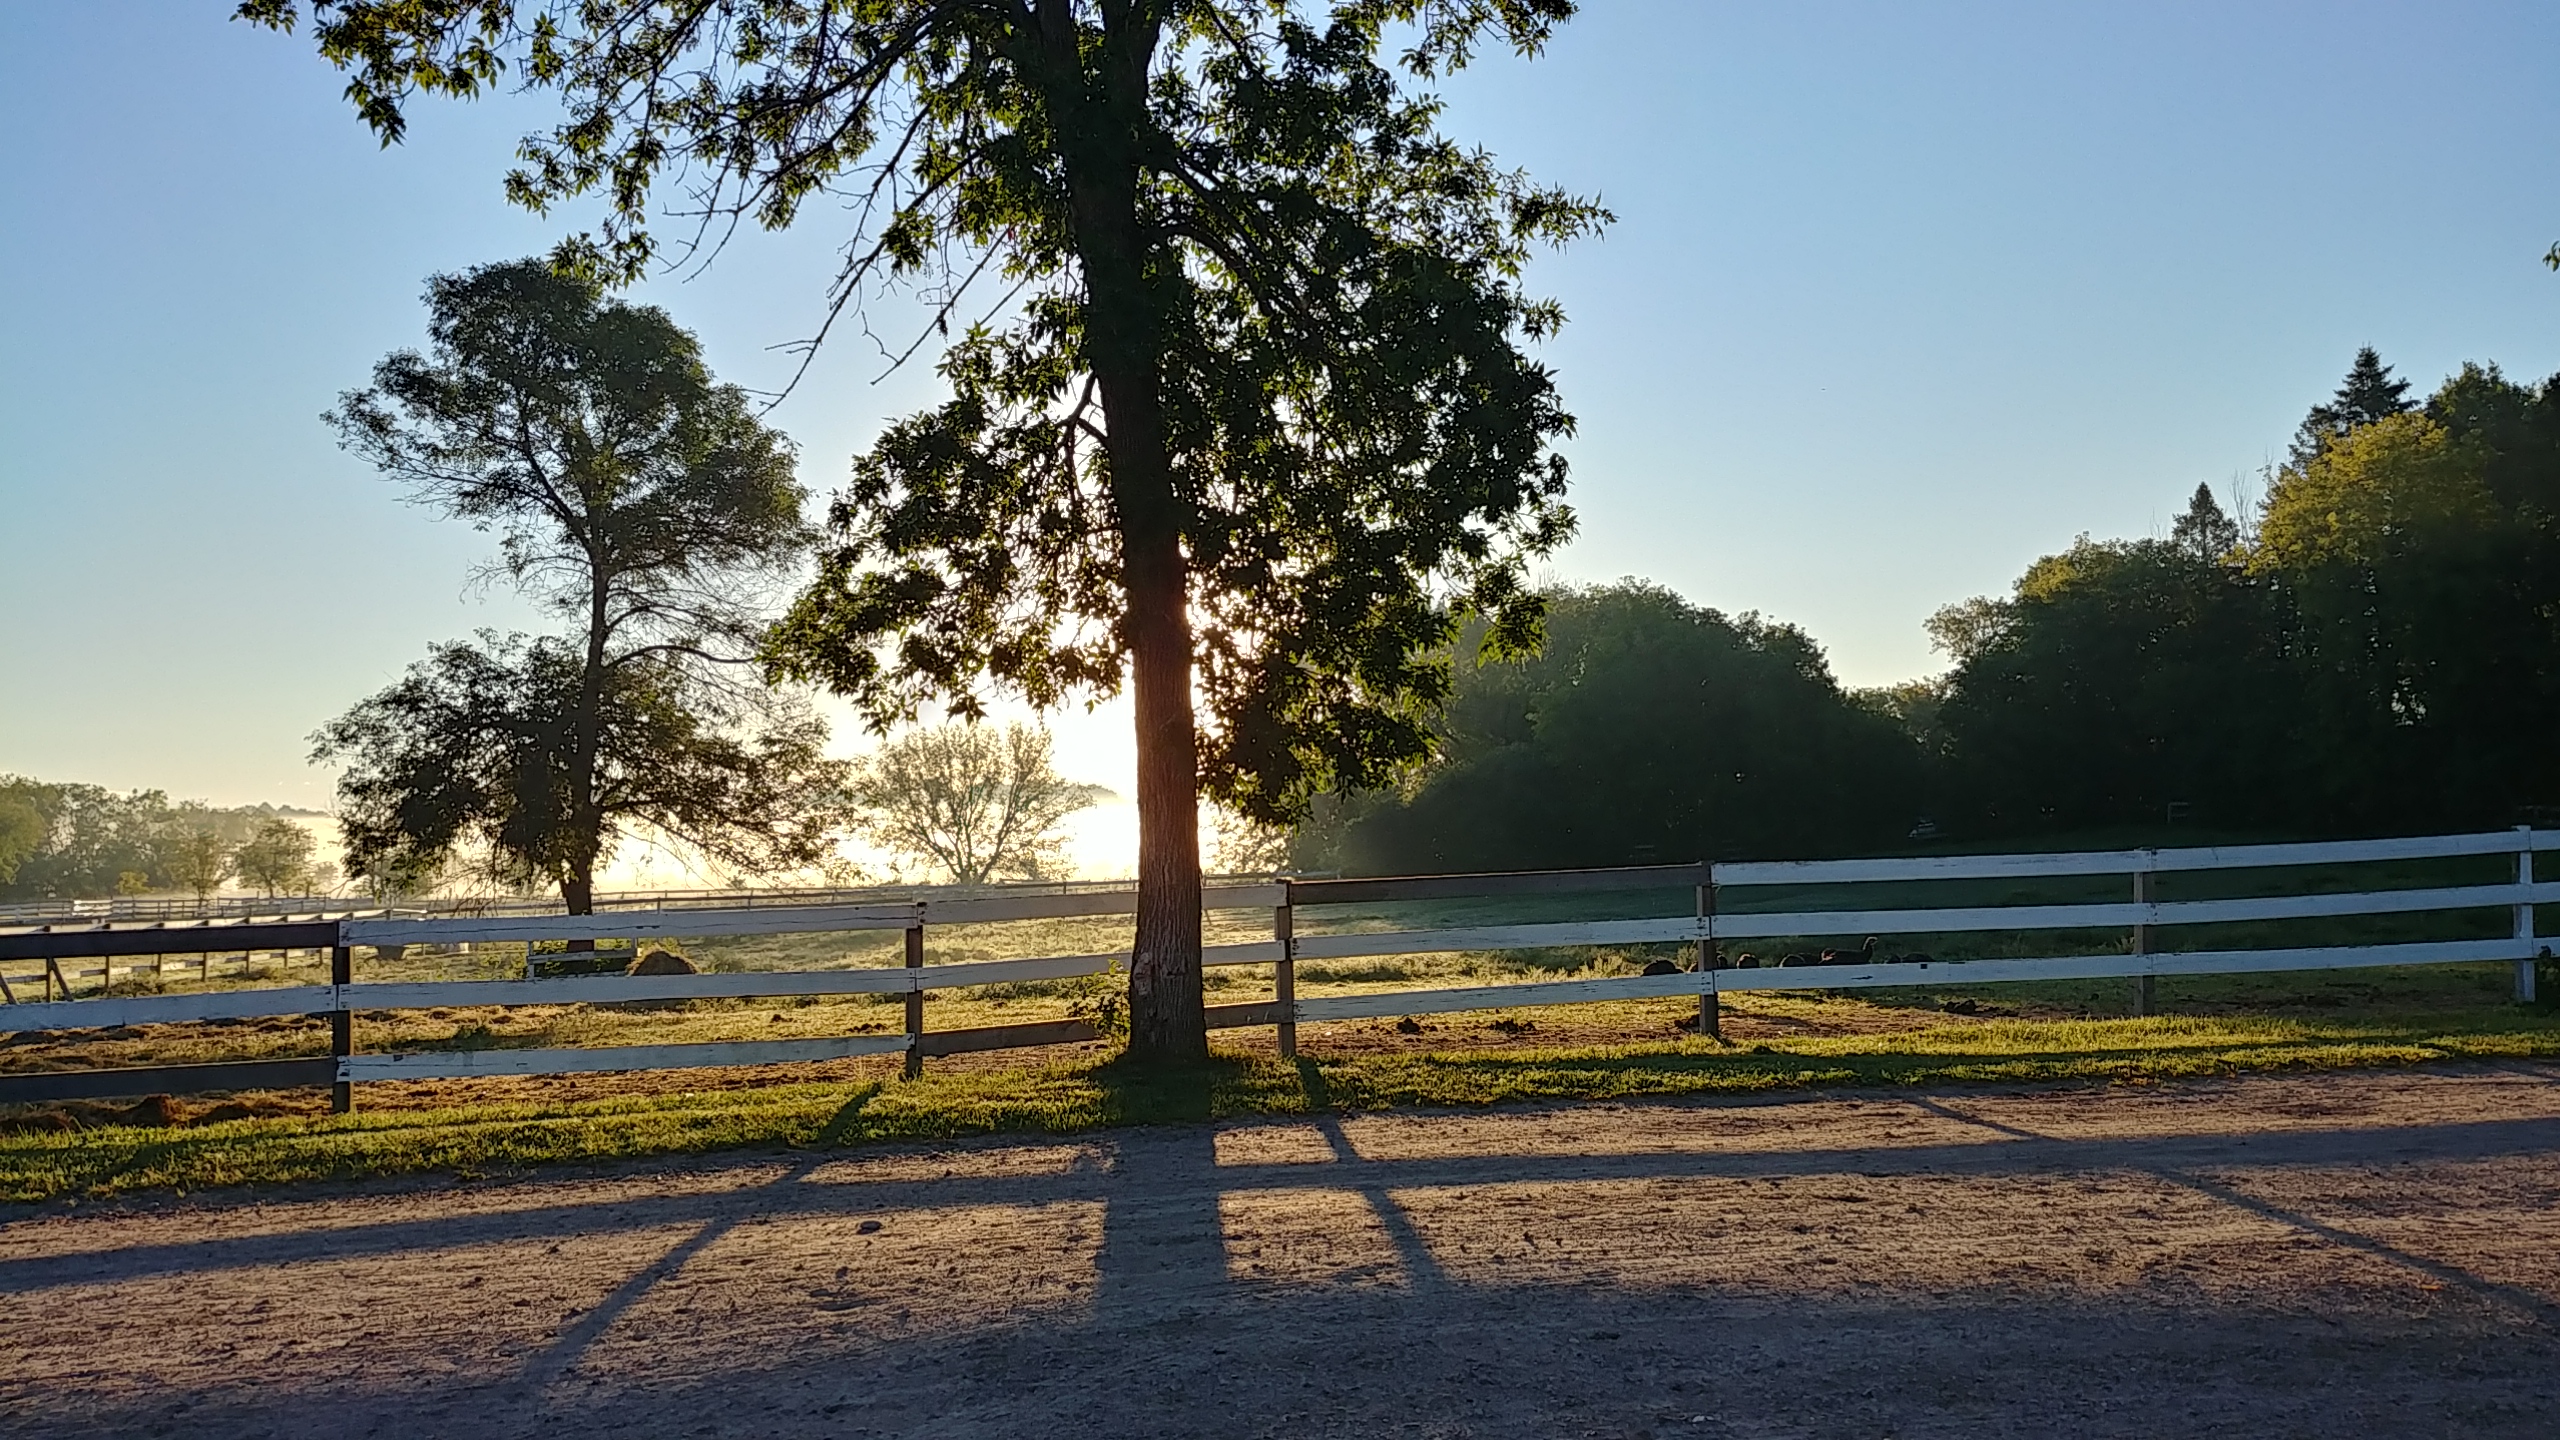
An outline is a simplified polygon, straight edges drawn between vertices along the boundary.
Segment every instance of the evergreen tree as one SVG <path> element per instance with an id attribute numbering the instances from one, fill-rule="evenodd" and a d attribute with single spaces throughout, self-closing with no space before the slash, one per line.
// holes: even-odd
<path id="1" fill-rule="evenodd" d="M 2411 411 L 2415 406 L 2405 398 L 2410 382 L 2395 378 L 2390 368 L 2381 362 L 2373 346 L 2361 347 L 2347 376 L 2330 403 L 2313 406 L 2297 433 L 2289 457 L 2293 469 L 2304 469 L 2326 444 L 2360 426 Z"/>
<path id="2" fill-rule="evenodd" d="M 2234 550 L 2240 539 L 2240 526 L 2218 504 L 2208 484 L 2199 483 L 2186 510 L 2172 525 L 2171 544 L 2206 561 L 2219 561 Z"/>

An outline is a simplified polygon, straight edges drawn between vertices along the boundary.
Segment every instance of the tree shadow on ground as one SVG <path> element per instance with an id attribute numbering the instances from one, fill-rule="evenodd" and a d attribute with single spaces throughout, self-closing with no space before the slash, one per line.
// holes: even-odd
<path id="1" fill-rule="evenodd" d="M 1173 1123 L 1074 1141 L 1101 1163 L 919 1180 L 834 1152 L 804 1154 L 759 1183 L 363 1225 L 343 1223 L 0 1264 L 0 1297 L 78 1286 L 88 1311 L 113 1306 L 116 1284 L 255 1269 L 282 1286 L 351 1256 L 412 1254 L 423 1278 L 452 1250 L 530 1234 L 566 1238 L 666 1227 L 678 1233 L 542 1346 L 477 1374 L 425 1353 L 345 1379 L 216 1367 L 191 1387 L 114 1394 L 87 1381 L 0 1390 L 0 1426 L 56 1435 L 446 1433 L 941 1434 L 1604 1436 L 2457 1433 L 2495 1437 L 2547 1435 L 2542 1379 L 2560 1364 L 2560 1311 L 2541 1295 L 2248 1191 L 2224 1167 L 2323 1169 L 2503 1155 L 2546 1167 L 2556 1139 L 2543 1120 L 2074 1141 L 1975 1114 L 1958 1098 L 1911 1097 L 1915 1109 L 1955 1123 L 1947 1144 L 1896 1150 L 1741 1148 L 1719 1153 L 1363 1154 L 1322 1064 L 1304 1057 L 1288 1068 L 1319 1113 L 1275 1127 L 1315 1132 L 1321 1154 L 1221 1163 L 1218 1125 Z M 1566 1269 L 1520 1279 L 1435 1250 L 1411 1210 L 1415 1193 L 1551 1180 L 1633 1196 L 1665 1181 L 1897 1175 L 1934 1187 L 1966 1175 L 2054 1180 L 2138 1171 L 2284 1230 L 2265 1254 L 2324 1244 L 2429 1280 L 2460 1307 L 2401 1294 L 2400 1309 L 2322 1310 L 2332 1297 L 2233 1301 L 2191 1284 L 2024 1296 L 1996 1269 L 1952 1290 L 1843 1287 L 1773 1262 L 1751 1282 L 1595 1280 Z M 830 1312 L 756 1316 L 764 1342 L 727 1344 L 719 1326 L 616 1356 L 595 1349 L 648 1296 L 741 1227 L 799 1221 L 851 1235 L 864 1215 L 1012 1205 L 1032 1227 L 1045 1207 L 1081 1200 L 1102 1207 L 1090 1303 L 1020 1296 L 921 1328 L 832 1326 Z M 1393 1256 L 1393 1279 L 1246 1278 L 1231 1265 L 1230 1197 L 1296 1191 L 1356 1196 Z M 1115 1096 L 1148 1114 L 1212 1112 L 1243 1066 L 1114 1069 Z M 1749 1243 L 1719 1232 L 1704 1200 L 1689 1225 L 1647 1235 L 1667 1258 L 1690 1245 Z M 818 1133 L 836 1139 L 855 1128 L 878 1090 L 852 1096 Z"/>

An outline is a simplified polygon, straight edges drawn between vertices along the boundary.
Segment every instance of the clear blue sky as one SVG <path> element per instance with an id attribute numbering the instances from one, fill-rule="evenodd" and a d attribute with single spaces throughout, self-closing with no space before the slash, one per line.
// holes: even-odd
<path id="1" fill-rule="evenodd" d="M 1994 590 L 2074 535 L 2158 532 L 2199 480 L 2220 485 L 2268 460 L 2366 342 L 2424 388 L 2468 357 L 2532 378 L 2560 368 L 2560 283 L 2538 260 L 2560 231 L 2560 8 L 2546 4 L 1749 5 L 1595 0 L 1539 62 L 1494 56 L 1450 88 L 1452 130 L 1616 209 L 1615 229 L 1536 271 L 1574 321 L 1547 353 L 1583 423 L 1572 447 L 1583 536 L 1552 567 L 1567 580 L 1645 575 L 1702 602 L 1802 623 L 1852 684 L 1933 671 L 1919 622 L 1939 604 Z M 0 191 L 11 198 L 0 253 L 0 769 L 234 801 L 324 802 L 329 781 L 303 764 L 306 734 L 446 636 L 525 621 L 511 601 L 462 591 L 484 539 L 403 507 L 314 418 L 385 351 L 418 341 L 426 274 L 544 249 L 563 224 L 507 209 L 497 187 L 514 138 L 548 113 L 539 99 L 420 106 L 408 146 L 377 150 L 305 43 L 227 23 L 228 0 L 0 6 Z M 742 240 L 704 277 L 649 285 L 732 379 L 771 385 L 787 364 L 768 348 L 805 334 L 841 235 L 819 209 L 791 236 Z M 779 415 L 822 492 L 881 421 L 935 393 L 923 365 L 886 380 L 859 341 L 838 346 Z M 1068 737 L 1070 764 L 1108 785 L 1123 762 L 1107 715 Z"/>

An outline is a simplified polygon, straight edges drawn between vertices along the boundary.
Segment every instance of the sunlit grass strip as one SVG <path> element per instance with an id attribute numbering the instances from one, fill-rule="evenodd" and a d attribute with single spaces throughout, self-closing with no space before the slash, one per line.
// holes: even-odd
<path id="1" fill-rule="evenodd" d="M 122 1128 L 0 1137 L 0 1197 L 13 1201 L 437 1172 L 464 1174 L 763 1147 L 829 1147 L 1013 1133 L 1064 1134 L 1117 1125 L 1348 1110 L 1759 1093 L 1801 1088 L 2179 1080 L 2245 1073 L 2404 1065 L 2449 1060 L 2560 1059 L 2560 1021 L 2516 1016 L 2326 1023 L 2250 1017 L 1999 1022 L 1741 1048 L 1700 1041 L 1280 1061 L 1229 1056 L 1200 1071 L 1151 1071 L 1107 1064 L 929 1076 L 916 1082 L 829 1083 L 555 1103 L 522 1102 L 348 1116 L 259 1118 L 181 1129 Z"/>

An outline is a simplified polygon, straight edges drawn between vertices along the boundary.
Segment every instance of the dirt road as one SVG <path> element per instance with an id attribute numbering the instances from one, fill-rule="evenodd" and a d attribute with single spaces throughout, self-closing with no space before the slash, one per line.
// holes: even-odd
<path id="1" fill-rule="evenodd" d="M 1753 1104 L 1614 1106 L 1127 1131 L 1074 1142 L 738 1159 L 529 1180 L 425 1183 L 16 1213 L 0 1232 L 0 1432 L 36 1435 L 594 1435 L 1887 1436 L 2554 1436 L 2560 1422 L 2560 1070 L 2522 1068 L 2254 1079 L 2183 1089 L 1802 1098 Z"/>

